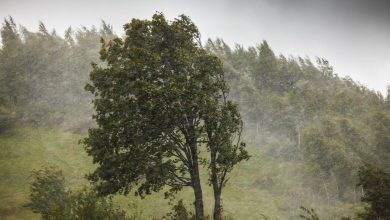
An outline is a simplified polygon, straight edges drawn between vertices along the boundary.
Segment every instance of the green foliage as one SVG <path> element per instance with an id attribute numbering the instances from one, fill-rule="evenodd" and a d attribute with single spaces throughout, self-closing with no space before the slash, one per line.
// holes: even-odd
<path id="1" fill-rule="evenodd" d="M 203 69 L 205 64 L 209 64 L 213 67 L 214 58 L 206 55 L 195 41 L 198 36 L 197 29 L 187 17 L 183 16 L 169 24 L 161 14 L 155 14 L 152 21 L 133 19 L 131 23 L 125 25 L 126 39 L 117 38 L 107 43 L 103 42 L 101 53 L 101 59 L 107 63 L 107 68 L 93 65 L 94 70 L 91 74 L 92 84 L 87 84 L 86 89 L 95 95 L 94 103 L 96 111 L 95 118 L 99 127 L 89 131 L 89 136 L 85 141 L 88 153 L 94 157 L 94 161 L 100 165 L 89 178 L 99 183 L 99 191 L 105 194 L 114 193 L 120 191 L 127 194 L 133 186 L 139 183 L 138 192 L 141 196 L 160 189 L 166 184 L 170 186 L 172 192 L 179 190 L 182 186 L 192 185 L 188 179 L 189 169 L 195 169 L 196 158 L 188 158 L 191 152 L 197 154 L 196 146 L 197 132 L 199 121 L 199 102 L 216 90 L 211 87 L 212 79 L 207 70 Z M 210 88 L 211 92 L 200 88 L 202 83 L 205 88 Z"/>
<path id="2" fill-rule="evenodd" d="M 179 200 L 178 203 L 173 206 L 171 212 L 169 212 L 165 217 L 164 215 L 164 219 L 173 220 L 194 220 L 195 218 L 195 217 L 192 213 L 187 211 L 187 209 L 184 204 L 182 200 Z"/>
<path id="3" fill-rule="evenodd" d="M 341 78 L 333 72 L 333 68 L 327 60 L 319 58 L 314 65 L 308 58 L 275 56 L 267 42 L 263 42 L 259 47 L 250 47 L 246 49 L 239 46 L 232 49 L 218 38 L 216 41 L 208 41 L 206 48 L 212 53 L 218 56 L 224 63 L 224 71 L 229 80 L 231 95 L 236 102 L 240 103 L 239 110 L 245 124 L 244 131 L 251 134 L 252 144 L 258 146 L 271 144 L 272 140 L 279 139 L 292 143 L 287 146 L 281 145 L 269 149 L 267 153 L 271 157 L 303 162 L 308 166 L 315 168 L 320 175 L 310 178 L 314 181 L 310 187 L 324 196 L 328 202 L 339 200 L 353 201 L 359 196 L 355 188 L 358 168 L 361 161 L 368 161 L 387 169 L 389 154 L 387 144 L 389 135 L 387 121 L 388 110 L 386 110 L 386 100 L 379 94 L 355 82 L 349 77 Z"/>
<path id="4" fill-rule="evenodd" d="M 0 93 L 0 134 L 1 134 L 11 128 L 15 121 L 16 116 L 16 112 L 15 107 L 10 99 L 5 95 L 1 94 L 1 91 Z"/>
<path id="5" fill-rule="evenodd" d="M 361 199 L 363 203 L 368 203 L 369 206 L 366 208 L 364 212 L 359 214 L 358 217 L 361 219 L 368 220 L 381 219 L 385 220 L 390 218 L 390 174 L 385 172 L 378 168 L 371 165 L 365 165 L 359 169 L 359 184 L 364 190 L 364 194 Z"/>
<path id="6" fill-rule="evenodd" d="M 254 72 L 254 77 L 257 87 L 261 90 L 274 89 L 278 90 L 283 91 L 283 84 L 279 83 L 282 81 L 279 78 L 279 69 L 278 60 L 266 41 L 263 41 L 258 50 L 258 58 Z"/>
<path id="7" fill-rule="evenodd" d="M 360 142 L 358 134 L 350 140 L 347 136 L 353 136 L 355 132 L 347 120 L 343 119 L 339 120 L 336 118 L 327 118 L 320 119 L 320 123 L 313 126 L 305 128 L 303 132 L 303 144 L 305 151 L 305 157 L 319 165 L 326 178 L 336 178 L 337 190 L 337 195 L 339 199 L 344 199 L 344 193 L 351 182 L 355 182 L 356 176 L 355 170 L 357 170 L 356 166 L 360 163 L 358 154 L 349 145 L 354 142 L 354 147 L 363 146 L 364 142 Z"/>
<path id="8" fill-rule="evenodd" d="M 1 30 L 2 48 L 0 48 L 0 133 L 2 133 L 6 130 L 11 127 L 15 120 L 17 115 L 16 112 L 16 104 L 22 102 L 24 89 L 26 86 L 24 77 L 21 72 L 21 66 L 23 62 L 18 54 L 21 49 L 21 44 L 22 44 L 19 33 L 17 32 L 16 25 L 11 16 L 9 19 L 5 19 Z"/>
<path id="9" fill-rule="evenodd" d="M 385 171 L 390 172 L 390 134 L 390 117 L 388 112 L 378 111 L 374 113 L 373 120 L 373 124 L 374 132 L 376 140 L 374 144 L 375 144 L 375 153 L 379 156 L 380 160 L 375 164 L 377 164 L 381 167 L 383 167 Z"/>
<path id="10" fill-rule="evenodd" d="M 83 191 L 73 194 L 71 198 L 71 205 L 72 209 L 70 213 L 66 213 L 63 217 L 68 217 L 71 219 L 94 220 L 103 220 L 107 219 L 118 220 L 122 220 L 129 219 L 126 214 L 126 212 L 118 208 L 114 208 L 111 199 L 108 199 L 98 196 L 95 192 L 87 190 L 83 190 Z"/>
<path id="11" fill-rule="evenodd" d="M 53 215 L 55 220 L 60 218 L 58 216 L 69 212 L 69 203 L 68 199 L 69 195 L 65 188 L 65 180 L 63 176 L 61 171 L 54 167 L 50 167 L 39 170 L 33 171 L 32 175 L 33 181 L 31 184 L 30 192 L 30 196 L 31 202 L 29 205 L 33 211 L 33 212 L 41 214 L 43 219 L 53 219 Z"/>
<path id="12" fill-rule="evenodd" d="M 31 32 L 24 27 L 18 28 L 12 18 L 4 19 L 1 29 L 2 44 L 0 48 L 0 119 L 1 125 L 0 132 L 13 124 L 31 124 L 42 127 L 55 127 L 84 133 L 88 127 L 92 125 L 90 118 L 92 111 L 90 103 L 92 97 L 83 91 L 83 87 L 88 81 L 88 74 L 91 68 L 89 64 L 92 61 L 98 61 L 99 42 L 101 37 L 109 39 L 113 37 L 112 27 L 103 22 L 101 30 L 94 28 L 88 29 L 84 27 L 74 31 L 70 27 L 66 32 L 64 38 L 46 29 L 45 24 L 39 23 L 39 32 Z"/>
<path id="13" fill-rule="evenodd" d="M 302 206 L 300 208 L 303 212 L 305 214 L 301 214 L 299 217 L 302 219 L 309 220 L 319 220 L 319 218 L 315 211 L 313 211 L 315 210 L 311 208 L 307 208 Z"/>
<path id="14" fill-rule="evenodd" d="M 61 171 L 56 168 L 51 167 L 32 172 L 32 176 L 34 179 L 31 185 L 31 189 L 30 196 L 31 202 L 29 205 L 34 212 L 41 214 L 43 219 L 56 219 L 61 220 L 65 219 L 74 220 L 103 220 L 107 219 L 120 220 L 128 219 L 125 212 L 122 210 L 114 208 L 111 199 L 107 199 L 102 197 L 97 196 L 95 192 L 85 189 L 79 192 L 73 193 L 65 189 L 65 180 Z"/>

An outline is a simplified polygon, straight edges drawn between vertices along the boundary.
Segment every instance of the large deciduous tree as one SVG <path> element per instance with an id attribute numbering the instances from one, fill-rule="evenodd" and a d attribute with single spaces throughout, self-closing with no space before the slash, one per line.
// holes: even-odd
<path id="1" fill-rule="evenodd" d="M 189 18 L 183 15 L 171 22 L 167 21 L 163 15 L 156 13 L 151 21 L 134 19 L 124 26 L 126 37 L 116 38 L 108 42 L 102 41 L 101 58 L 106 66 L 94 65 L 90 77 L 92 82 L 85 87 L 94 94 L 95 117 L 98 127 L 89 130 L 89 135 L 84 141 L 87 151 L 99 165 L 89 177 L 96 185 L 101 194 L 128 193 L 132 190 L 141 196 L 160 190 L 165 186 L 169 186 L 167 196 L 187 186 L 193 187 L 195 198 L 195 211 L 197 220 L 204 218 L 202 190 L 199 172 L 201 161 L 208 162 L 211 173 L 210 180 L 214 187 L 216 201 L 215 216 L 221 216 L 220 196 L 222 187 L 227 181 L 227 175 L 236 163 L 249 157 L 239 138 L 242 126 L 241 119 L 235 104 L 227 100 L 227 88 L 223 75 L 222 62 L 216 57 L 208 54 L 201 46 L 200 35 L 196 27 Z M 199 157 L 202 149 L 210 151 L 210 159 Z"/>

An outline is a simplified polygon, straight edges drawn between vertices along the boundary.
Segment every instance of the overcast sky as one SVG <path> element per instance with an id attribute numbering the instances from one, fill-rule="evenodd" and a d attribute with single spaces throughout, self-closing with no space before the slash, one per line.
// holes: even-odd
<path id="1" fill-rule="evenodd" d="M 56 29 L 58 33 L 63 33 L 66 27 L 70 26 L 74 27 L 99 25 L 102 19 L 113 25 L 116 33 L 122 35 L 122 26 L 133 18 L 150 18 L 155 11 L 163 12 L 170 20 L 181 14 L 185 14 L 191 17 L 200 30 L 203 39 L 221 37 L 230 45 L 237 43 L 246 46 L 255 46 L 263 40 L 267 40 L 277 54 L 307 56 L 313 58 L 318 56 L 328 59 L 338 74 L 342 76 L 349 76 L 372 89 L 385 93 L 387 84 L 390 84 L 390 0 L 245 0 L 153 0 L 134 1 L 130 0 L 65 0 L 61 1 L 51 0 L 0 0 L 0 18 L 12 16 L 17 23 L 26 27 L 30 30 L 37 31 L 39 21 L 44 22 L 48 29 Z"/>

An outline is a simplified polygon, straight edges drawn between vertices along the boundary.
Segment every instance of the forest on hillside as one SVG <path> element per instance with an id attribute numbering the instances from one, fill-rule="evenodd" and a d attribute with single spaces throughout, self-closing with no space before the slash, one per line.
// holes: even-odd
<path id="1" fill-rule="evenodd" d="M 248 161 L 238 165 L 226 187 L 226 195 L 222 193 L 224 209 L 228 217 L 236 219 L 299 219 L 300 206 L 314 208 L 321 219 L 339 219 L 343 217 L 353 217 L 368 205 L 361 202 L 361 197 L 369 195 L 371 185 L 364 185 L 361 167 L 367 164 L 387 179 L 390 172 L 390 92 L 385 96 L 362 85 L 349 77 L 342 77 L 335 73 L 330 63 L 324 58 L 313 59 L 275 54 L 266 40 L 255 46 L 246 48 L 238 44 L 234 46 L 226 44 L 222 39 L 210 39 L 201 46 L 207 53 L 220 59 L 223 64 L 223 74 L 229 89 L 227 99 L 236 102 L 243 124 L 242 139 L 246 142 L 250 157 Z M 97 127 L 93 101 L 94 95 L 84 89 L 90 82 L 91 62 L 101 66 L 108 66 L 100 58 L 102 42 L 122 38 L 114 33 L 111 25 L 103 21 L 99 28 L 93 27 L 68 28 L 64 34 L 59 34 L 54 30 L 48 30 L 43 23 L 39 23 L 39 31 L 33 33 L 22 26 L 17 26 L 14 20 L 10 17 L 5 19 L 1 28 L 0 67 L 0 139 L 4 149 L 0 154 L 1 175 L 0 185 L 8 186 L 15 173 L 5 165 L 11 157 L 24 158 L 11 152 L 20 146 L 15 144 L 6 145 L 7 141 L 22 140 L 22 136 L 32 131 L 55 131 L 57 135 L 72 134 L 77 141 L 88 135 L 88 129 Z M 7 201 L 12 201 L 12 195 L 0 202 L 0 218 L 14 218 L 18 209 L 30 210 L 23 205 L 28 201 L 29 180 L 24 179 L 25 184 L 14 191 L 22 193 L 22 201 L 7 208 Z M 247 206 L 240 203 L 240 194 L 253 194 L 260 197 L 245 201 L 250 208 L 260 207 L 262 214 L 248 208 L 237 214 L 233 211 Z M 31 170 L 37 167 L 34 160 L 25 165 Z M 390 190 L 386 184 L 382 193 L 388 199 Z M 64 184 L 69 188 L 75 187 L 79 180 Z M 76 199 L 80 202 L 90 194 L 86 193 Z M 85 153 L 82 144 L 77 144 L 80 152 Z M 389 219 L 385 217 L 361 218 L 366 219 Z M 6 196 L 8 188 L 4 188 L 0 193 Z M 188 210 L 192 203 L 191 199 L 186 202 Z M 150 209 L 145 203 L 140 209 Z M 150 219 L 152 214 L 146 214 L 145 219 Z M 389 206 L 383 211 L 389 214 Z M 117 219 L 124 213 L 117 213 Z M 164 206 L 169 207 L 167 200 Z M 309 208 L 305 212 L 311 213 Z"/>

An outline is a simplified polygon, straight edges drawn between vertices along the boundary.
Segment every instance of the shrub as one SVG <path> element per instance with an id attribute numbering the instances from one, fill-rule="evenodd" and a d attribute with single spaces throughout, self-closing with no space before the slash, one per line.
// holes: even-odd
<path id="1" fill-rule="evenodd" d="M 127 216 L 125 211 L 113 207 L 111 198 L 100 197 L 93 191 L 86 189 L 73 193 L 65 188 L 65 179 L 62 173 L 62 171 L 54 167 L 48 167 L 37 171 L 33 171 L 32 176 L 34 178 L 31 184 L 30 191 L 30 198 L 31 202 L 29 205 L 33 212 L 41 214 L 42 218 L 46 220 L 104 220 L 108 219 L 113 220 L 135 219 Z"/>
<path id="2" fill-rule="evenodd" d="M 69 194 L 65 188 L 65 180 L 61 171 L 54 167 L 47 167 L 40 170 L 34 171 L 32 173 L 33 181 L 30 187 L 30 198 L 31 202 L 29 205 L 34 213 L 40 213 L 43 219 L 53 219 L 54 216 L 60 216 L 65 214 L 69 212 Z"/>
<path id="3" fill-rule="evenodd" d="M 179 200 L 177 204 L 172 207 L 171 212 L 168 213 L 164 218 L 164 219 L 173 220 L 191 220 L 195 219 L 195 217 L 192 212 L 188 212 L 182 200 Z"/>
<path id="4" fill-rule="evenodd" d="M 85 189 L 72 196 L 71 203 L 72 208 L 72 212 L 70 215 L 72 219 L 93 220 L 107 220 L 105 219 L 114 220 L 123 220 L 128 219 L 125 211 L 118 209 L 114 208 L 111 199 L 107 199 L 103 197 L 99 197 L 95 192 Z"/>

